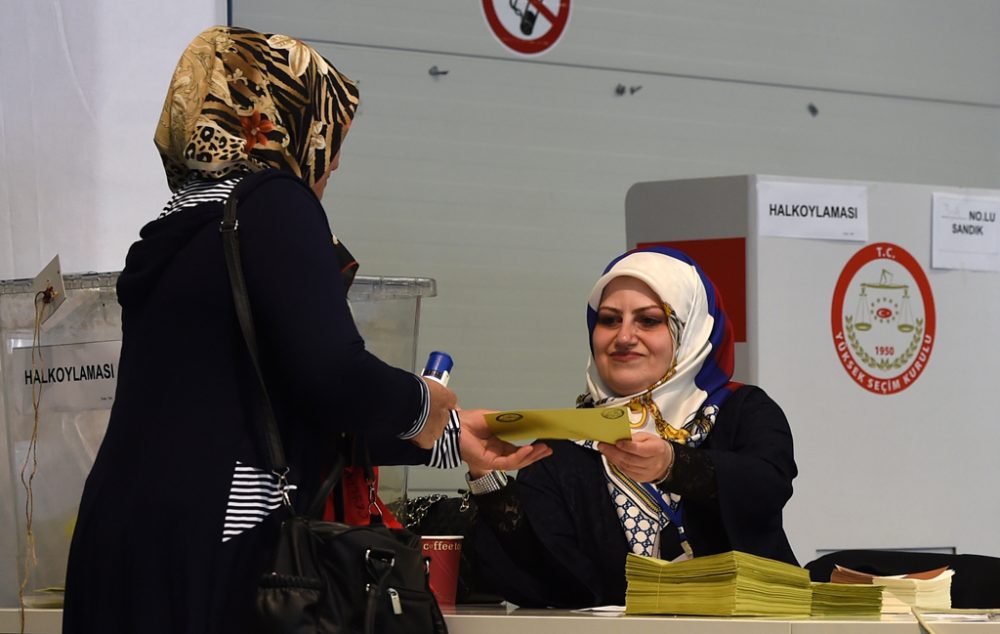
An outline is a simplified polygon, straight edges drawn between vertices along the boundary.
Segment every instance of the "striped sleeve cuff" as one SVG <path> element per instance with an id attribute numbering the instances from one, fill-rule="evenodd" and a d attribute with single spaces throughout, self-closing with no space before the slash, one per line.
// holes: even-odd
<path id="1" fill-rule="evenodd" d="M 403 434 L 399 434 L 398 438 L 405 440 L 409 440 L 417 436 L 423 429 L 426 423 L 429 413 L 430 399 L 429 390 L 424 380 L 417 376 L 413 375 L 420 387 L 421 395 L 421 404 L 420 413 L 409 430 Z"/>
<path id="2" fill-rule="evenodd" d="M 449 420 L 440 439 L 436 442 L 431 451 L 431 456 L 428 466 L 440 469 L 448 469 L 457 467 L 461 464 L 460 443 L 460 437 L 461 429 L 459 416 L 457 411 L 451 409 Z"/>

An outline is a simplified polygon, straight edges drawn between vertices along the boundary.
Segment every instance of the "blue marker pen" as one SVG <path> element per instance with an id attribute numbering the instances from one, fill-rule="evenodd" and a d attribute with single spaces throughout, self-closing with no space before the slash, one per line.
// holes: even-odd
<path id="1" fill-rule="evenodd" d="M 453 361 L 450 355 L 446 353 L 438 351 L 433 351 L 430 354 L 424 368 L 421 372 L 422 376 L 436 381 L 445 386 L 447 386 L 450 376 L 450 372 L 453 366 Z"/>

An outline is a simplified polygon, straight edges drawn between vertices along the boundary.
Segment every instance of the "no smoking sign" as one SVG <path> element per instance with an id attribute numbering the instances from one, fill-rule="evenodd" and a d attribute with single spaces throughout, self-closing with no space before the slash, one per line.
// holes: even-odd
<path id="1" fill-rule="evenodd" d="M 490 30 L 500 43 L 511 51 L 521 55 L 530 56 L 542 54 L 552 48 L 559 40 L 567 27 L 570 11 L 570 0 L 482 0 L 483 13 Z"/>

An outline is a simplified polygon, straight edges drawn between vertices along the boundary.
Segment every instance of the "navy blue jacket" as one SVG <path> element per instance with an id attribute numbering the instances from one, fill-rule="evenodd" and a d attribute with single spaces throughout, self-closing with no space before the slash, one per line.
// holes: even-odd
<path id="1" fill-rule="evenodd" d="M 628 546 L 608 491 L 599 453 L 567 441 L 549 441 L 553 455 L 522 470 L 504 491 L 479 497 L 475 540 L 478 574 L 484 583 L 515 604 L 528 607 L 547 606 L 573 608 L 603 605 L 625 605 L 625 562 Z M 782 509 L 792 493 L 792 479 L 797 475 L 789 426 L 779 406 L 757 387 L 742 386 L 722 404 L 713 431 L 698 449 L 679 448 L 670 488 L 682 496 L 685 529 L 696 556 L 738 550 L 798 565 L 782 528 Z M 661 554 L 668 559 L 681 553 L 676 531 L 669 526 L 661 534 Z M 704 468 L 691 468 L 680 453 L 703 461 Z"/>
<path id="2" fill-rule="evenodd" d="M 118 386 L 108 428 L 84 490 L 69 559 L 64 632 L 216 633 L 249 631 L 256 581 L 269 563 L 284 509 L 273 511 L 259 524 L 223 542 L 223 526 L 236 463 L 266 470 L 265 450 L 257 432 L 255 401 L 257 383 L 235 314 L 219 228 L 223 204 L 209 201 L 171 214 L 146 225 L 130 251 L 118 282 L 123 334 Z M 420 387 L 411 373 L 388 366 L 367 351 L 350 314 L 326 215 L 312 191 L 293 175 L 271 170 L 246 177 L 237 188 L 239 232 L 245 275 L 268 387 L 278 418 L 299 506 L 304 506 L 316 490 L 341 432 L 368 433 L 375 464 L 425 464 L 430 453 L 394 436 L 407 431 L 420 412 Z"/>

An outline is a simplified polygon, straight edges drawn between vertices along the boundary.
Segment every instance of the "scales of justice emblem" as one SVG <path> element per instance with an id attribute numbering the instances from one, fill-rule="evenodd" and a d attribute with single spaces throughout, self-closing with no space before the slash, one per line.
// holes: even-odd
<path id="1" fill-rule="evenodd" d="M 907 388 L 917 379 L 927 365 L 934 340 L 935 321 L 933 299 L 928 281 L 917 261 L 901 247 L 887 243 L 879 243 L 865 247 L 853 256 L 842 272 L 835 291 L 832 312 L 833 337 L 838 357 L 847 372 L 858 385 L 874 393 L 891 394 Z"/>

